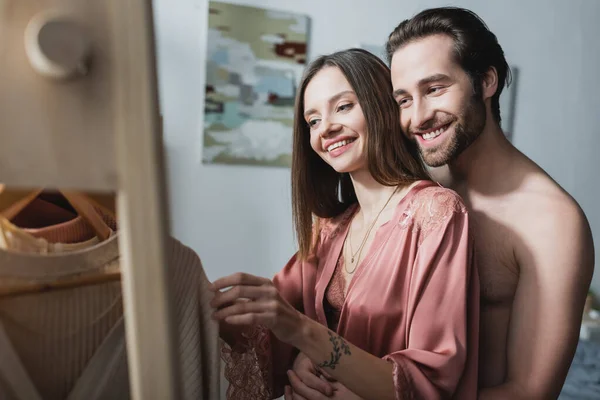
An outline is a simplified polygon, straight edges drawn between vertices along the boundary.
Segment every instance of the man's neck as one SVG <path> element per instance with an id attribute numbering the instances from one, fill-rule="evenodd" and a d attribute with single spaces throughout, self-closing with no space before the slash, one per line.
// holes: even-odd
<path id="1" fill-rule="evenodd" d="M 465 150 L 461 153 L 457 159 L 448 164 L 448 169 L 451 186 L 457 188 L 468 188 L 469 192 L 489 193 L 495 191 L 498 181 L 495 179 L 504 176 L 506 179 L 511 167 L 511 163 L 514 159 L 515 149 L 505 136 L 500 127 L 494 122 L 489 122 L 480 136 Z"/>

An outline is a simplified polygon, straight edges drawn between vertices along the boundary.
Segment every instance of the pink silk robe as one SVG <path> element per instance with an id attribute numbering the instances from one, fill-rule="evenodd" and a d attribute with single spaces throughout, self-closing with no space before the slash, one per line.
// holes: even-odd
<path id="1" fill-rule="evenodd" d="M 418 183 L 399 203 L 392 219 L 380 227 L 371 246 L 350 282 L 336 332 L 348 341 L 374 355 L 394 364 L 393 375 L 397 399 L 476 399 L 477 389 L 479 317 L 479 282 L 474 264 L 472 243 L 469 235 L 468 214 L 460 197 L 455 192 L 425 181 Z M 340 257 L 350 222 L 358 207 L 354 206 L 341 215 L 323 223 L 314 257 L 302 263 L 294 256 L 273 281 L 283 297 L 301 312 L 327 326 L 324 304 L 325 294 Z M 224 350 L 223 355 L 226 362 L 226 376 L 230 382 L 228 399 L 263 399 L 280 397 L 287 382 L 286 370 L 291 369 L 297 350 L 279 341 L 266 330 L 256 329 L 247 335 L 248 341 Z"/>

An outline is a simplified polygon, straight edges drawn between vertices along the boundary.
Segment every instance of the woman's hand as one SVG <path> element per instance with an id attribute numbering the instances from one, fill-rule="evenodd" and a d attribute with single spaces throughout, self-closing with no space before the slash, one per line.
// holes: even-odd
<path id="1" fill-rule="evenodd" d="M 310 388 L 294 371 L 288 371 L 288 377 L 291 385 L 285 387 L 284 396 L 284 400 L 363 400 L 363 399 L 351 391 L 341 383 L 336 381 L 329 381 L 324 377 L 318 378 L 328 383 L 332 388 L 331 394 L 326 394 Z"/>
<path id="2" fill-rule="evenodd" d="M 215 319 L 224 321 L 231 325 L 251 325 L 258 324 L 269 328 L 279 340 L 291 344 L 301 335 L 304 321 L 306 317 L 289 304 L 278 292 L 271 280 L 244 273 L 238 273 L 219 279 L 212 284 L 217 293 L 210 305 L 218 310 L 213 314 Z M 220 290 L 230 288 L 224 292 Z"/>
<path id="3" fill-rule="evenodd" d="M 293 371 L 288 371 L 288 376 L 292 387 L 293 393 L 298 396 L 303 397 L 309 400 L 320 400 L 331 396 L 334 394 L 333 386 L 327 378 L 314 364 L 305 354 L 299 353 L 294 362 L 292 367 Z M 295 382 L 302 382 L 296 386 Z"/>

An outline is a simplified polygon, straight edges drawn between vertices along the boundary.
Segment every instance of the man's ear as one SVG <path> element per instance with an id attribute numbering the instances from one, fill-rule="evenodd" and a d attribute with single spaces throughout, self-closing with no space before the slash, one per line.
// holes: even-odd
<path id="1" fill-rule="evenodd" d="M 483 77 L 482 82 L 482 95 L 484 101 L 492 97 L 496 93 L 498 86 L 498 75 L 496 70 L 494 67 L 490 67 Z"/>

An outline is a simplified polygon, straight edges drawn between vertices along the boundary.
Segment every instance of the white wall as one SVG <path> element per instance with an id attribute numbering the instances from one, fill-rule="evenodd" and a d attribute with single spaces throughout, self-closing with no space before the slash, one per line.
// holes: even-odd
<path id="1" fill-rule="evenodd" d="M 449 2 L 437 1 L 380 0 L 359 1 L 325 0 L 280 1 L 273 0 L 247 0 L 234 3 L 264 7 L 305 14 L 311 18 L 311 39 L 309 43 L 309 57 L 365 43 L 382 44 L 391 30 L 400 22 L 423 8 L 451 4 L 470 8 L 479 14 L 498 37 L 510 63 L 520 69 L 514 139 L 515 145 L 544 168 L 578 200 L 587 214 L 596 236 L 597 266 L 600 260 L 600 209 L 596 204 L 600 191 L 596 153 L 600 147 L 600 28 L 597 23 L 600 12 L 600 1 L 582 0 L 521 1 L 483 2 L 475 0 Z M 283 266 L 295 249 L 290 207 L 290 171 L 286 169 L 201 165 L 201 134 L 204 87 L 207 0 L 155 0 L 160 87 L 165 121 L 165 134 L 169 171 L 173 234 L 201 254 L 210 280 L 241 270 L 264 276 L 271 276 Z M 594 286 L 600 295 L 600 273 L 596 273 Z"/>

